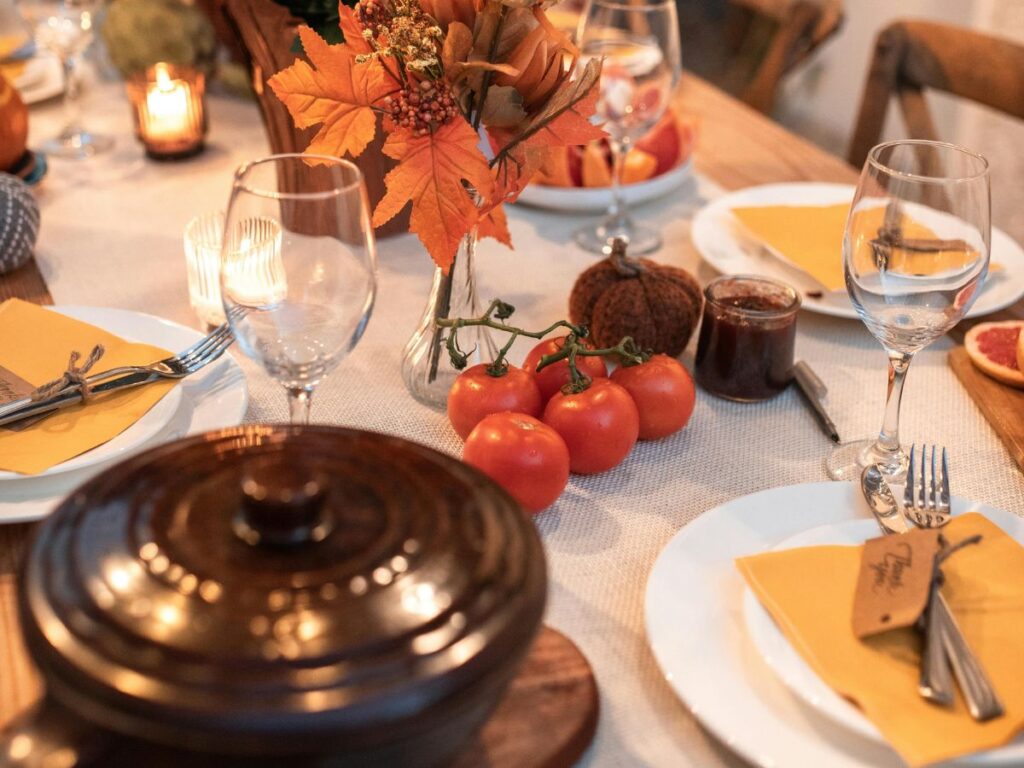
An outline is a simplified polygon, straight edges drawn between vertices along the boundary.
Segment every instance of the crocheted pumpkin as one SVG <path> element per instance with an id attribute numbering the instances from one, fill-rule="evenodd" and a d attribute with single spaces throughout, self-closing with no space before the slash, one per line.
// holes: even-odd
<path id="1" fill-rule="evenodd" d="M 703 297 L 698 281 L 687 270 L 659 264 L 648 259 L 635 260 L 626 256 L 626 244 L 622 239 L 615 239 L 610 256 L 586 270 L 578 277 L 570 295 L 569 313 L 572 323 L 587 325 L 590 330 L 590 338 L 597 347 L 612 347 L 625 336 L 631 336 L 641 348 L 675 357 L 683 351 L 697 326 L 702 308 Z"/>
<path id="2" fill-rule="evenodd" d="M 0 172 L 0 275 L 19 268 L 31 258 L 39 228 L 40 216 L 38 204 L 26 184 L 15 176 Z"/>

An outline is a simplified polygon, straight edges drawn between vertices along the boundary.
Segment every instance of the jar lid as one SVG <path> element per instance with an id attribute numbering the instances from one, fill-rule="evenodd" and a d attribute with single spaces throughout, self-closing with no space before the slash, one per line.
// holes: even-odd
<path id="1" fill-rule="evenodd" d="M 39 529 L 28 556 L 19 594 L 26 639 L 54 697 L 99 725 L 167 743 L 208 739 L 219 748 L 254 747 L 258 734 L 307 738 L 311 752 L 319 738 L 332 738 L 426 708 L 521 654 L 539 625 L 547 587 L 543 551 L 532 523 L 511 498 L 482 474 L 450 457 L 398 438 L 341 428 L 250 425 L 188 438 L 133 457 L 81 486 Z"/>

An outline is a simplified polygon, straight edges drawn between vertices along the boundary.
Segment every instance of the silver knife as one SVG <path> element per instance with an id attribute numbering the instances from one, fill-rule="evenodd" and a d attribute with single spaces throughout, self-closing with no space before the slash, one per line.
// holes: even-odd
<path id="1" fill-rule="evenodd" d="M 52 397 L 40 401 L 28 403 L 7 413 L 0 406 L 0 426 L 6 425 L 68 407 L 79 403 L 83 400 L 80 390 L 76 388 L 72 390 L 66 390 Z M 92 386 L 92 395 L 98 395 L 109 392 L 143 385 L 164 378 L 155 373 L 135 372 Z"/>

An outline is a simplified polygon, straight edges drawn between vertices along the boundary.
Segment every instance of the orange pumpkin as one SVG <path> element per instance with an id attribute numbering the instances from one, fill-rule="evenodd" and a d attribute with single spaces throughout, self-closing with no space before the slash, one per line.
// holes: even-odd
<path id="1" fill-rule="evenodd" d="M 14 87 L 0 73 L 0 171 L 12 168 L 25 153 L 28 133 L 28 110 Z"/>

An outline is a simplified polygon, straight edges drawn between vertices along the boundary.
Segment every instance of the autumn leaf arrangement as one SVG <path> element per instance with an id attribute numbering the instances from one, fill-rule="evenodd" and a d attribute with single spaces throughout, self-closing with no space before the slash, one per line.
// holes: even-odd
<path id="1" fill-rule="evenodd" d="M 345 43 L 331 45 L 306 26 L 298 31 L 307 58 L 276 74 L 269 82 L 299 128 L 320 127 L 305 153 L 357 158 L 375 138 L 379 123 L 386 135 L 382 152 L 398 163 L 385 177 L 386 192 L 373 213 L 373 226 L 381 226 L 411 203 L 410 225 L 439 267 L 447 273 L 462 240 L 468 236 L 492 237 L 511 247 L 503 203 L 514 201 L 553 150 L 603 137 L 603 130 L 590 122 L 598 95 L 600 61 L 591 60 L 577 72 L 578 51 L 567 36 L 550 23 L 541 4 L 532 0 L 361 0 L 353 7 L 339 6 L 340 24 Z"/>

